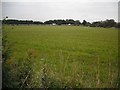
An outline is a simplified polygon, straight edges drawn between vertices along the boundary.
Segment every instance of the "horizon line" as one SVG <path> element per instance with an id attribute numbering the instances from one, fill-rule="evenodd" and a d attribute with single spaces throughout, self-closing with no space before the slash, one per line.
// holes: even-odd
<path id="1" fill-rule="evenodd" d="M 27 19 L 23 19 L 11 18 L 7 18 L 7 20 L 23 20 L 32 21 L 36 21 L 43 22 L 51 20 L 71 20 L 69 19 L 76 21 L 77 20 L 81 21 L 80 22 L 84 20 L 88 22 L 92 22 L 90 23 L 100 21 L 110 20 L 113 20 L 118 23 L 120 22 L 115 20 L 116 19 L 111 18 L 107 19 L 109 18 L 102 20 L 98 20 L 88 21 L 85 19 L 82 20 L 78 19 L 74 19 L 70 18 L 62 19 L 58 18 L 60 19 L 52 19 L 40 20 Z M 4 20 L 4 18 L 1 19 Z"/>

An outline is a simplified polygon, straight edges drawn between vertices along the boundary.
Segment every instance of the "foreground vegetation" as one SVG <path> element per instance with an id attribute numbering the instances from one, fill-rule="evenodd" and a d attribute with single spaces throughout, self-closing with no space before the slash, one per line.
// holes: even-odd
<path id="1" fill-rule="evenodd" d="M 42 87 L 45 88 L 78 88 L 76 87 L 83 88 L 90 88 L 88 87 L 97 88 L 110 88 L 117 87 L 118 85 L 118 30 L 114 28 L 97 28 L 77 26 L 36 26 L 38 25 L 25 26 L 19 25 L 21 26 L 12 26 L 8 25 L 10 26 L 3 26 L 3 30 L 6 34 L 8 38 L 3 38 L 5 43 L 4 46 L 4 54 L 3 52 L 5 58 L 3 64 L 4 75 L 3 76 L 3 87 L 32 88 L 30 87 L 38 88 Z M 5 52 L 10 52 L 8 53 Z"/>

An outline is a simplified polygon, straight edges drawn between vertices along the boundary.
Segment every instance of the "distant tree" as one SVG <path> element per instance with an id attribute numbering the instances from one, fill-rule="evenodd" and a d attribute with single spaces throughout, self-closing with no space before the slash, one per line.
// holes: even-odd
<path id="1" fill-rule="evenodd" d="M 2 23 L 3 24 L 7 23 L 6 22 L 6 19 L 9 17 L 7 16 L 3 18 Z"/>
<path id="2" fill-rule="evenodd" d="M 39 25 L 39 24 L 43 24 L 43 22 L 35 21 L 32 23 Z"/>
<path id="3" fill-rule="evenodd" d="M 100 27 L 101 22 L 94 22 L 89 26 L 96 27 Z"/>
<path id="4" fill-rule="evenodd" d="M 108 19 L 104 21 L 100 21 L 94 22 L 89 26 L 96 27 L 105 27 L 103 28 L 110 27 L 116 27 L 117 23 L 112 19 L 108 20 Z"/>
<path id="5" fill-rule="evenodd" d="M 62 25 L 63 24 L 63 20 L 59 20 L 61 19 L 57 20 L 56 21 L 57 26 L 58 25 Z"/>
<path id="6" fill-rule="evenodd" d="M 82 23 L 78 20 L 76 20 L 75 22 L 74 20 L 74 25 L 78 25 L 77 26 L 81 24 Z"/>
<path id="7" fill-rule="evenodd" d="M 113 19 L 108 20 L 107 18 L 106 23 L 107 27 L 113 27 L 117 24 L 116 23 Z"/>
<path id="8" fill-rule="evenodd" d="M 87 22 L 86 26 L 91 26 L 91 23 L 89 22 Z"/>
<path id="9" fill-rule="evenodd" d="M 50 21 L 45 21 L 44 24 L 50 24 L 54 23 L 53 20 L 48 20 Z"/>
<path id="10" fill-rule="evenodd" d="M 82 25 L 84 25 L 84 27 L 87 23 L 87 21 L 85 20 L 83 20 Z"/>

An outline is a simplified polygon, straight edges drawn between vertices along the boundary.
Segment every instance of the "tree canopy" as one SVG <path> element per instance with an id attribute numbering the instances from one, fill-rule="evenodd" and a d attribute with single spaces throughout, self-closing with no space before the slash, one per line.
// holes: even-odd
<path id="1" fill-rule="evenodd" d="M 61 19 L 49 20 L 44 22 L 38 21 L 26 20 L 22 20 L 8 19 L 3 19 L 2 22 L 2 24 L 6 24 L 17 25 L 23 24 L 30 25 L 28 24 L 42 25 L 70 25 L 79 26 L 80 25 L 94 27 L 102 27 L 106 28 L 109 27 L 107 28 L 111 27 L 115 27 L 120 28 L 120 23 L 115 22 L 115 20 L 111 19 L 107 19 L 104 21 L 96 21 L 91 23 L 85 20 L 83 20 L 83 22 L 78 21 L 80 20 L 67 19 L 65 20 Z"/>

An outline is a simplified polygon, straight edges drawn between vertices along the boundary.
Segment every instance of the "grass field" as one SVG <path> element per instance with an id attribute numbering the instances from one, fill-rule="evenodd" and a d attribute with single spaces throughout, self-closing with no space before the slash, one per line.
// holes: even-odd
<path id="1" fill-rule="evenodd" d="M 22 66 L 24 64 L 20 64 L 20 61 L 24 62 L 24 60 L 28 55 L 30 58 L 30 62 L 33 64 L 29 64 L 31 68 L 31 73 L 30 73 L 27 87 L 73 87 L 88 88 L 90 87 L 95 88 L 102 87 L 100 88 L 107 87 L 116 87 L 117 83 L 118 63 L 118 30 L 114 28 L 102 28 L 94 27 L 72 26 L 38 26 L 36 25 L 26 26 L 20 25 L 22 26 L 3 26 L 4 29 L 7 34 L 7 38 L 10 43 L 12 43 L 11 48 L 11 56 L 9 60 L 7 60 L 7 64 L 10 64 L 11 68 L 11 72 L 17 72 L 11 75 L 16 75 L 17 81 L 16 79 L 12 80 L 17 82 L 21 81 L 21 78 L 18 78 L 18 66 Z M 14 68 L 15 64 L 17 66 Z M 15 84 L 16 86 L 19 84 Z M 11 66 L 12 63 L 13 66 Z M 25 67 L 24 65 L 23 68 Z"/>

